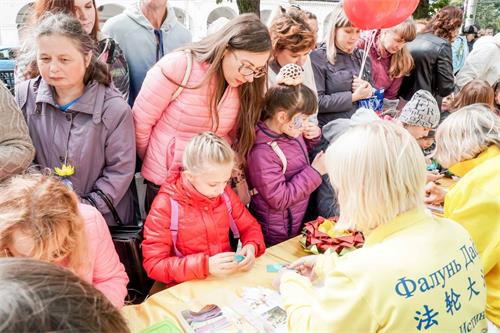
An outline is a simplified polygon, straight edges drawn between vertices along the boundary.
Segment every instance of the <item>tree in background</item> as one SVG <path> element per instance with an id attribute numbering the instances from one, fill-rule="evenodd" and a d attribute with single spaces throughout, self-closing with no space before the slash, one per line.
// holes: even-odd
<path id="1" fill-rule="evenodd" d="M 500 32 L 500 1 L 496 0 L 479 0 L 476 9 L 476 19 L 475 17 L 476 24 L 483 28 L 493 26 L 496 32 Z M 433 1 L 425 0 L 421 0 L 414 14 L 414 18 L 418 19 L 421 18 L 428 18 L 444 7 L 450 5 L 457 6 L 463 9 L 464 4 L 464 0 L 437 0 Z"/>
<path id="2" fill-rule="evenodd" d="M 247 13 L 253 13 L 257 15 L 260 19 L 260 0 L 236 0 L 236 1 L 238 8 L 240 14 Z M 223 0 L 216 0 L 217 5 L 218 4 L 222 3 Z M 232 0 L 228 0 L 231 1 L 232 3 Z"/>

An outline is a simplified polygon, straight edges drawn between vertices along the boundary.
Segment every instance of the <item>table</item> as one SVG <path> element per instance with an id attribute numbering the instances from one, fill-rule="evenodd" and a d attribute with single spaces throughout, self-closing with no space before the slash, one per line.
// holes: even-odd
<path id="1" fill-rule="evenodd" d="M 219 292 L 223 289 L 236 294 L 241 287 L 252 287 L 261 286 L 267 288 L 272 288 L 272 283 L 276 274 L 266 272 L 267 264 L 288 263 L 309 254 L 304 251 L 299 242 L 300 236 L 296 237 L 267 249 L 264 255 L 256 259 L 255 265 L 250 272 L 239 273 L 223 278 L 209 277 L 204 280 L 198 280 L 188 281 L 154 294 L 141 304 L 123 307 L 122 313 L 127 320 L 132 332 L 139 332 L 156 323 L 168 318 L 180 325 L 177 319 L 178 313 L 187 308 L 193 309 L 193 305 L 201 306 L 220 299 L 223 295 L 213 294 Z M 447 188 L 451 187 L 456 182 L 448 178 L 439 179 L 440 186 Z M 192 303 L 198 298 L 199 303 Z"/>
<path id="2" fill-rule="evenodd" d="M 269 264 L 282 263 L 282 264 L 289 263 L 303 256 L 308 255 L 302 248 L 299 242 L 300 235 L 296 237 L 267 249 L 264 255 L 256 259 L 254 266 L 249 272 L 243 272 L 222 278 L 213 277 L 211 276 L 204 280 L 195 280 L 182 283 L 154 294 L 139 305 L 132 305 L 126 306 L 122 309 L 122 313 L 127 320 L 130 328 L 132 332 L 139 332 L 156 323 L 168 319 L 178 323 L 177 314 L 181 311 L 187 308 L 193 308 L 186 303 L 192 303 L 196 299 L 203 300 L 207 295 L 223 288 L 229 292 L 237 294 L 241 287 L 252 287 L 261 286 L 267 288 L 272 288 L 272 283 L 276 274 L 267 272 L 265 267 Z M 205 301 L 202 301 L 197 305 L 201 306 L 208 303 L 200 304 Z"/>

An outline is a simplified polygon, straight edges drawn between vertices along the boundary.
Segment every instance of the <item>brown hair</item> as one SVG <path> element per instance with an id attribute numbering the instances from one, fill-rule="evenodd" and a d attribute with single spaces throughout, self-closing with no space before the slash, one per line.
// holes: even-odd
<path id="1" fill-rule="evenodd" d="M 446 6 L 434 15 L 423 30 L 422 33 L 432 33 L 437 36 L 447 40 L 451 42 L 451 39 L 454 32 L 461 26 L 463 18 L 463 13 L 461 9 L 457 7 L 453 6 Z"/>
<path id="2" fill-rule="evenodd" d="M 293 85 L 279 84 L 272 87 L 267 92 L 264 101 L 262 115 L 261 117 L 263 121 L 273 118 L 276 113 L 280 111 L 285 111 L 289 119 L 291 119 L 297 114 L 301 113 L 309 116 L 314 114 L 318 106 L 317 98 L 314 92 L 309 88 L 303 84 Z"/>
<path id="3" fill-rule="evenodd" d="M 452 106 L 452 109 L 456 110 L 471 104 L 479 103 L 483 103 L 488 105 L 492 110 L 494 107 L 494 91 L 488 82 L 479 79 L 475 79 L 466 84 L 459 93 L 456 97 Z"/>
<path id="4" fill-rule="evenodd" d="M 306 50 L 312 50 L 316 44 L 315 32 L 312 31 L 310 26 L 307 21 L 308 17 L 304 11 L 293 8 L 278 16 L 272 21 L 269 29 L 272 42 L 273 50 L 274 55 L 282 50 L 287 49 L 293 52 L 300 52 Z"/>
<path id="5" fill-rule="evenodd" d="M 90 54 L 91 58 L 90 62 L 85 72 L 83 80 L 85 84 L 94 80 L 106 86 L 109 86 L 111 82 L 111 77 L 106 65 L 98 60 L 95 50 L 96 48 L 96 42 L 92 39 L 90 35 L 85 32 L 79 20 L 72 16 L 67 15 L 63 13 L 59 13 L 53 14 L 48 12 L 38 24 L 34 34 L 35 40 L 43 36 L 60 35 L 70 39 L 80 51 L 82 55 Z M 33 46 L 36 54 L 37 43 L 35 42 Z"/>
<path id="6" fill-rule="evenodd" d="M 33 11 L 34 18 L 34 22 L 38 22 L 47 12 L 57 13 L 60 12 L 64 13 L 68 15 L 72 15 L 76 17 L 76 10 L 74 0 L 36 0 Z M 95 19 L 94 26 L 90 34 L 93 39 L 97 42 L 97 37 L 99 30 L 99 20 L 98 13 L 96 5 L 95 0 L 92 0 L 93 5 L 95 12 Z"/>
<path id="7" fill-rule="evenodd" d="M 210 95 L 208 115 L 212 121 L 212 130 L 216 133 L 219 123 L 217 107 L 226 89 L 226 83 L 222 66 L 223 59 L 227 51 L 242 50 L 255 53 L 268 52 L 272 49 L 271 41 L 268 29 L 255 14 L 243 14 L 234 18 L 219 30 L 197 42 L 193 43 L 182 48 L 184 50 L 190 50 L 198 63 L 208 62 L 209 66 L 206 76 L 198 85 L 186 88 L 194 89 L 203 86 L 208 81 L 214 77 L 216 78 L 216 88 Z M 238 114 L 236 131 L 237 139 L 235 143 L 237 152 L 244 160 L 255 140 L 255 127 L 260 117 L 260 110 L 267 78 L 265 76 L 258 78 L 254 78 L 253 82 L 243 84 L 238 87 L 240 102 L 240 110 Z M 180 84 L 166 76 L 169 80 L 180 86 Z"/>
<path id="8" fill-rule="evenodd" d="M 32 254 L 33 258 L 50 262 L 58 262 L 62 261 L 71 269 L 76 272 L 80 272 L 86 268 L 85 256 L 86 250 L 86 240 L 83 219 L 79 212 L 77 195 L 55 178 L 39 174 L 26 174 L 28 175 L 16 176 L 11 178 L 0 185 L 0 255 L 11 255 L 9 248 L 12 244 L 14 231 L 20 231 L 34 239 L 34 248 Z M 50 247 L 57 248 L 56 253 L 48 253 Z"/>
<path id="9" fill-rule="evenodd" d="M 125 320 L 120 313 L 100 291 L 68 270 L 55 265 L 36 260 L 25 258 L 5 258 L 0 260 L 0 300 L 0 332 L 102 332 L 106 333 L 123 332 L 130 332 Z"/>
<path id="10" fill-rule="evenodd" d="M 389 70 L 389 76 L 391 79 L 398 78 L 402 77 L 408 74 L 412 69 L 414 65 L 413 58 L 408 50 L 406 45 L 399 51 L 392 55 Z M 416 37 L 416 27 L 414 22 L 412 19 L 408 19 L 394 27 L 385 30 L 393 32 L 405 41 L 405 43 L 413 41 Z"/>
<path id="11" fill-rule="evenodd" d="M 500 94 L 500 79 L 494 83 L 492 87 L 494 91 L 494 104 L 496 109 L 495 111 L 499 116 L 500 114 L 500 102 L 497 102 L 496 96 L 499 92 Z"/>

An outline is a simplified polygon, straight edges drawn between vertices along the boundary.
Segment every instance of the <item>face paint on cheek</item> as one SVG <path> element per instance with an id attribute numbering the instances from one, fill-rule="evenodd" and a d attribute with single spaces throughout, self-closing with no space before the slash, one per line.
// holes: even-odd
<path id="1" fill-rule="evenodd" d="M 294 129 L 298 130 L 298 129 L 302 128 L 303 124 L 303 118 L 301 117 L 295 117 L 289 125 L 290 130 L 291 129 Z"/>

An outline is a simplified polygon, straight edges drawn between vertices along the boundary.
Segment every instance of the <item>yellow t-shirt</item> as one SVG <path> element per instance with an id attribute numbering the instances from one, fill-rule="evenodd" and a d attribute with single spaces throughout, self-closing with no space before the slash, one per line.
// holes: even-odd
<path id="1" fill-rule="evenodd" d="M 462 332 L 485 332 L 487 327 L 485 315 L 486 292 L 479 259 L 470 236 L 464 228 L 450 220 L 433 217 L 429 211 L 418 209 L 401 214 L 392 221 L 375 229 L 367 238 L 364 247 L 340 257 L 335 254 L 320 255 L 315 266 L 315 272 L 324 285 L 318 288 L 313 286 L 309 279 L 289 271 L 283 275 L 280 289 L 288 315 L 288 325 L 291 332 Z"/>
<path id="2" fill-rule="evenodd" d="M 444 216 L 461 224 L 471 235 L 480 257 L 485 277 L 487 288 L 487 296 L 486 317 L 500 328 L 500 150 L 495 146 L 491 146 L 476 158 L 459 163 L 450 168 L 451 172 L 463 178 L 448 192 L 445 198 L 444 209 Z"/>

